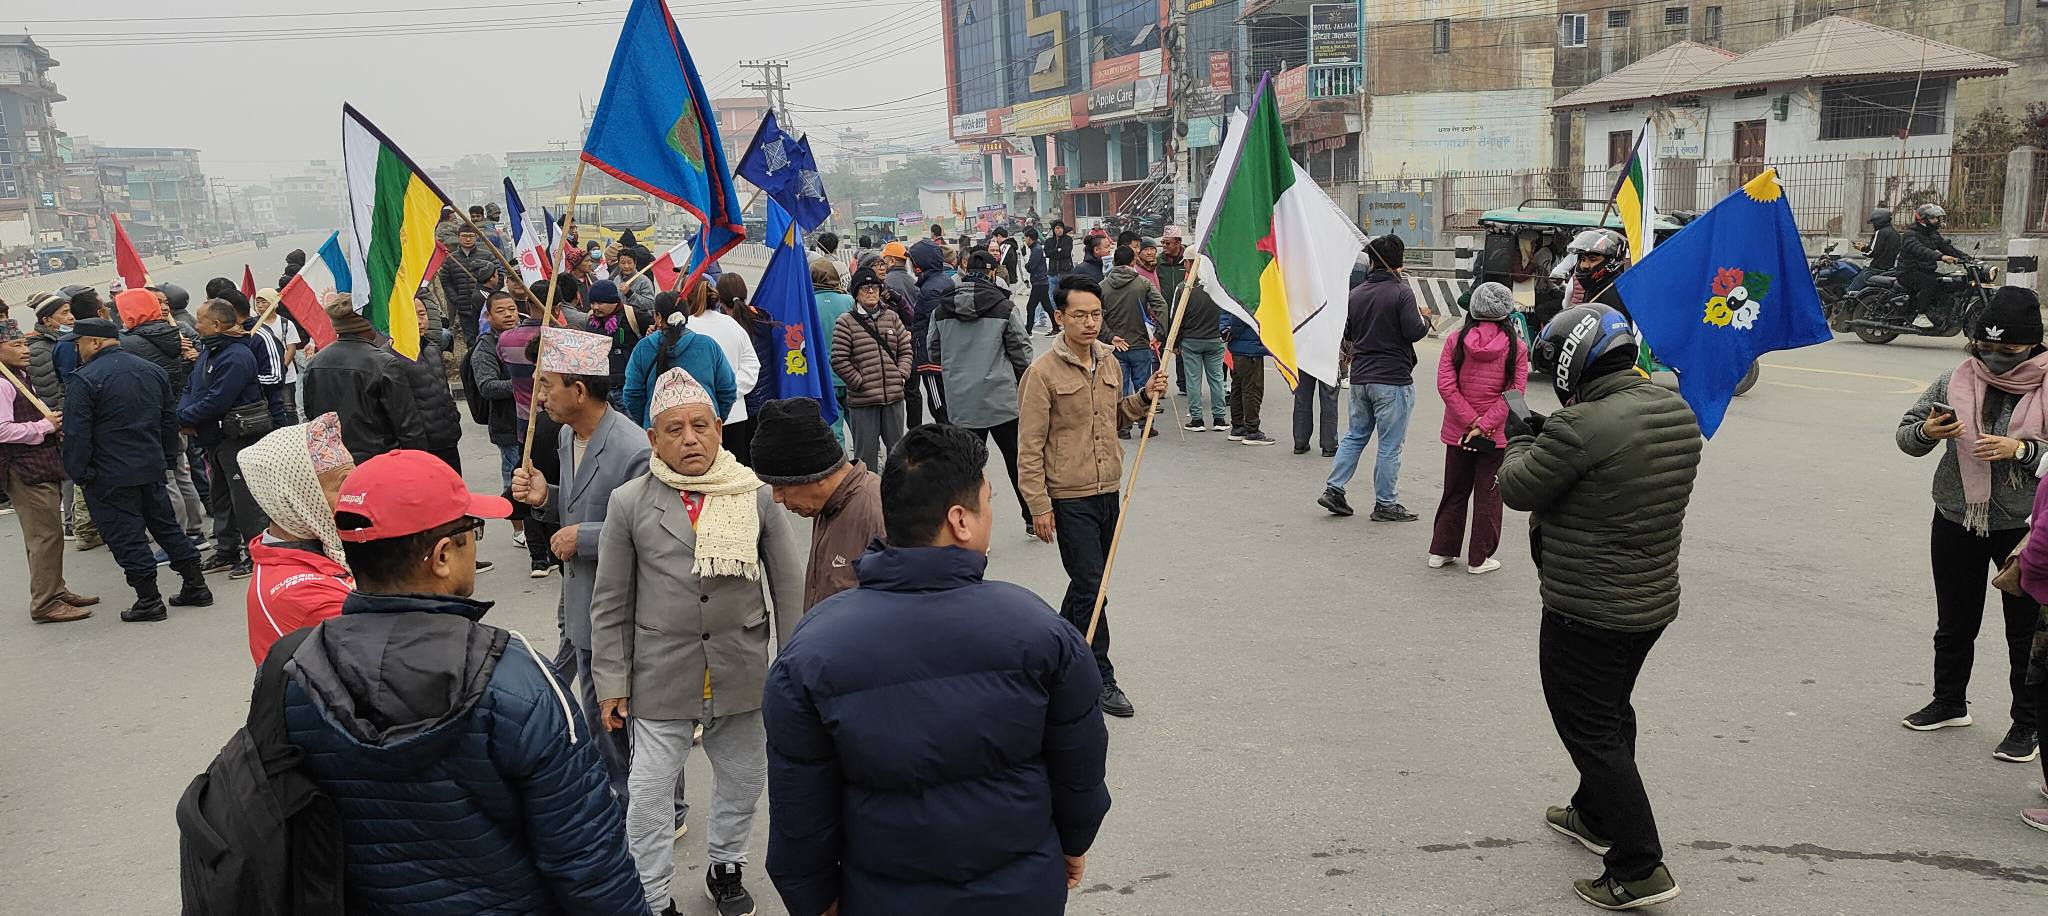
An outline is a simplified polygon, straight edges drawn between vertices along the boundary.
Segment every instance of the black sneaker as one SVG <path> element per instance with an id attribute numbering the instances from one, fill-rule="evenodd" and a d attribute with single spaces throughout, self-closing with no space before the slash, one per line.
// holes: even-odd
<path id="1" fill-rule="evenodd" d="M 1959 727 L 1972 725 L 1973 721 L 1965 706 L 1946 704 L 1935 700 L 1901 721 L 1906 728 L 1922 731 L 1929 731 L 1947 727 Z"/>
<path id="2" fill-rule="evenodd" d="M 1680 891 L 1665 865 L 1659 864 L 1649 876 L 1639 880 L 1624 882 L 1606 874 L 1592 880 L 1582 879 L 1574 882 L 1574 890 L 1581 899 L 1601 909 L 1613 911 L 1629 910 L 1665 902 L 1678 896 Z"/>
<path id="3" fill-rule="evenodd" d="M 1132 718 L 1135 714 L 1135 708 L 1124 692 L 1116 684 L 1106 685 L 1100 696 L 1100 704 L 1103 712 L 1107 715 L 1122 718 Z"/>
<path id="4" fill-rule="evenodd" d="M 1243 427 L 1234 425 L 1229 428 L 1227 437 L 1229 441 L 1240 442 L 1245 438 L 1245 431 Z"/>
<path id="5" fill-rule="evenodd" d="M 1384 522 L 1405 522 L 1417 520 L 1418 516 L 1397 503 L 1376 505 L 1369 518 L 1373 521 Z"/>
<path id="6" fill-rule="evenodd" d="M 1120 427 L 1117 432 L 1117 437 L 1121 440 L 1130 440 L 1132 436 L 1130 428 L 1126 427 Z"/>
<path id="7" fill-rule="evenodd" d="M 253 561 L 245 555 L 230 569 L 229 580 L 239 580 L 248 578 L 253 575 Z"/>
<path id="8" fill-rule="evenodd" d="M 487 560 L 479 559 L 475 561 L 475 572 L 479 574 L 489 571 L 494 568 L 494 563 Z"/>
<path id="9" fill-rule="evenodd" d="M 530 578 L 537 579 L 546 578 L 554 565 L 545 560 L 533 560 L 530 565 Z"/>
<path id="10" fill-rule="evenodd" d="M 756 907 L 753 899 L 742 883 L 742 865 L 731 863 L 721 863 L 713 862 L 706 874 L 706 895 L 714 903 L 720 916 L 753 916 Z"/>
<path id="11" fill-rule="evenodd" d="M 1183 429 L 1189 431 L 1206 431 L 1206 426 L 1199 417 L 1192 417 L 1183 425 Z"/>
<path id="12" fill-rule="evenodd" d="M 1268 446 L 1276 444 L 1276 440 L 1259 430 L 1253 429 L 1245 432 L 1241 440 L 1243 445 L 1252 446 Z"/>
<path id="13" fill-rule="evenodd" d="M 2017 724 L 2012 726 L 2003 740 L 1997 747 L 1993 756 L 1997 759 L 2010 762 L 2030 762 L 2037 759 L 2039 753 L 2038 736 L 2035 728 Z"/>
<path id="14" fill-rule="evenodd" d="M 1302 444 L 1298 444 L 1293 447 L 1293 454 L 1298 455 L 1306 454 L 1309 450 L 1309 446 Z"/>
<path id="15" fill-rule="evenodd" d="M 1322 450 L 1322 456 L 1326 458 L 1334 458 L 1337 453 L 1337 448 L 1326 448 Z"/>
<path id="16" fill-rule="evenodd" d="M 168 605 L 179 607 L 211 607 L 214 602 L 214 597 L 210 590 L 205 587 L 194 588 L 190 586 L 186 586 L 168 599 Z"/>
<path id="17" fill-rule="evenodd" d="M 1225 431 L 1231 428 L 1227 417 L 1222 415 L 1212 416 L 1209 427 L 1209 431 Z"/>
<path id="18" fill-rule="evenodd" d="M 133 606 L 121 612 L 120 619 L 125 622 L 154 622 L 167 620 L 167 609 L 160 596 L 146 599 L 139 599 Z"/>
<path id="19" fill-rule="evenodd" d="M 1349 505 L 1344 491 L 1333 487 L 1326 487 L 1316 503 L 1337 517 L 1351 517 L 1355 511 Z"/>
<path id="20" fill-rule="evenodd" d="M 217 551 L 203 561 L 201 569 L 202 573 L 207 574 L 229 571 L 235 568 L 237 564 L 237 557 Z"/>

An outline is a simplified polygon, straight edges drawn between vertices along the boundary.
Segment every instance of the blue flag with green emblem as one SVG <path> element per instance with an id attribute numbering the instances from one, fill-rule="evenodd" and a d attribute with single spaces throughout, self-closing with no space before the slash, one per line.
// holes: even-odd
<path id="1" fill-rule="evenodd" d="M 709 264 L 736 246 L 746 237 L 740 206 L 708 96 L 676 24 L 663 0 L 633 0 L 612 59 L 604 87 L 585 140 L 581 159 L 624 182 L 686 210 L 703 225 L 694 243 L 683 289 L 696 280 Z"/>
<path id="2" fill-rule="evenodd" d="M 1713 436 L 1750 365 L 1764 353 L 1824 343 L 1831 338 L 1789 204 L 1773 169 L 1768 169 L 1696 219 L 1615 280 L 1629 313 L 1658 360 L 1678 372 L 1680 394 L 1693 409 L 1705 436 Z"/>

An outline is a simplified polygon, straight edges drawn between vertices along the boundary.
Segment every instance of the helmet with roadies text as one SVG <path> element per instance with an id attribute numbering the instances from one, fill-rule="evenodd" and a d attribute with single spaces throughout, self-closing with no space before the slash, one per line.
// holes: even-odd
<path id="1" fill-rule="evenodd" d="M 1600 303 L 1586 303 L 1563 310 L 1544 327 L 1534 345 L 1538 361 L 1551 367 L 1553 387 L 1561 404 L 1569 403 L 1588 376 L 1590 367 L 1602 356 L 1618 351 L 1627 351 L 1632 361 L 1638 349 L 1637 338 L 1627 318 L 1615 309 Z"/>

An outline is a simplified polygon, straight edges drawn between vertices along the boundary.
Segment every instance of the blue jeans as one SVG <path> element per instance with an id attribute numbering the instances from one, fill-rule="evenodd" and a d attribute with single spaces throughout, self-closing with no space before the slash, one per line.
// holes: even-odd
<path id="1" fill-rule="evenodd" d="M 498 445 L 501 458 L 501 477 L 505 488 L 509 490 L 511 478 L 514 470 L 520 466 L 521 450 L 518 445 Z"/>
<path id="2" fill-rule="evenodd" d="M 1225 371 L 1223 357 L 1224 343 L 1219 339 L 1180 340 L 1180 364 L 1187 391 L 1190 418 L 1200 420 L 1204 417 L 1200 408 L 1204 379 L 1207 385 L 1210 408 L 1209 417 L 1225 417 L 1226 394 L 1224 385 Z"/>
<path id="3" fill-rule="evenodd" d="M 1127 396 L 1138 392 L 1158 370 L 1157 357 L 1144 340 L 1131 342 L 1131 349 L 1114 353 L 1123 370 L 1123 380 L 1122 393 Z"/>
<path id="4" fill-rule="evenodd" d="M 1375 505 L 1389 505 L 1397 502 L 1397 483 L 1403 442 L 1415 401 L 1414 385 L 1353 384 L 1350 390 L 1349 428 L 1339 445 L 1327 486 L 1342 491 L 1354 475 L 1365 447 L 1377 427 L 1380 437 L 1374 472 Z"/>

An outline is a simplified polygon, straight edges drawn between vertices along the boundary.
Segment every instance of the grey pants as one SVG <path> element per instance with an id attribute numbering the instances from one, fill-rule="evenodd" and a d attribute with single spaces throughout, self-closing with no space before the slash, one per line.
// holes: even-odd
<path id="1" fill-rule="evenodd" d="M 854 455 L 871 470 L 880 473 L 883 448 L 893 450 L 905 432 L 905 402 L 899 401 L 883 405 L 846 407 L 845 416 Z"/>
<path id="2" fill-rule="evenodd" d="M 633 747 L 627 826 L 629 844 L 650 910 L 659 913 L 669 904 L 676 870 L 673 794 L 681 779 L 698 720 L 630 718 Z M 702 744 L 713 773 L 712 799 L 707 832 L 708 858 L 713 863 L 744 864 L 753 819 L 766 783 L 767 764 L 763 718 L 759 710 L 711 719 L 707 700 Z"/>
<path id="3" fill-rule="evenodd" d="M 207 519 L 206 510 L 199 497 L 193 478 L 188 456 L 181 449 L 175 467 L 167 472 L 167 482 L 170 488 L 171 501 L 181 527 L 190 535 L 202 534 Z"/>

